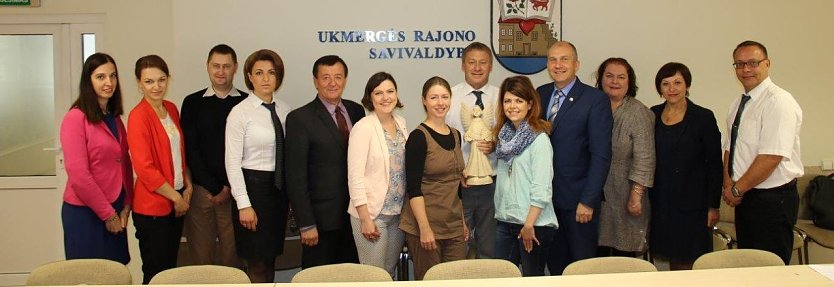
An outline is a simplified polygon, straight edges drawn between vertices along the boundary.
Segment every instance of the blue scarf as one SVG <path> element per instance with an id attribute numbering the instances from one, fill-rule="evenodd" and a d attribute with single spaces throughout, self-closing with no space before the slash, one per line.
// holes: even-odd
<path id="1" fill-rule="evenodd" d="M 502 127 L 498 136 L 498 143 L 496 149 L 496 154 L 498 158 L 505 161 L 511 165 L 513 158 L 523 152 L 534 140 L 538 134 L 533 132 L 526 120 L 522 122 L 517 129 L 513 125 L 508 119 Z"/>

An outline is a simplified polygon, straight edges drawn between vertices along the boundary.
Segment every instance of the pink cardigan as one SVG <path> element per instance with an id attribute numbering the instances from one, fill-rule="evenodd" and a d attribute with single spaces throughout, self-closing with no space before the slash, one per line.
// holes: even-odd
<path id="1" fill-rule="evenodd" d="M 68 177 L 63 199 L 67 203 L 79 206 L 88 206 L 102 220 L 112 217 L 117 211 L 112 208 L 111 203 L 116 201 L 122 189 L 126 190 L 125 206 L 131 206 L 133 195 L 133 173 L 128 152 L 127 138 L 125 128 L 121 118 L 116 118 L 119 140 L 114 137 L 104 122 L 92 123 L 88 121 L 82 111 L 77 108 L 73 108 L 64 117 L 60 130 L 60 140 L 64 156 L 65 167 Z"/>
<path id="2" fill-rule="evenodd" d="M 355 123 L 350 133 L 348 148 L 348 178 L 349 194 L 351 200 L 347 211 L 352 217 L 359 218 L 356 206 L 367 205 L 372 220 L 378 216 L 382 208 L 388 190 L 389 178 L 389 151 L 382 126 L 375 112 L 371 113 Z M 406 122 L 404 118 L 394 113 L 394 118 L 401 133 L 407 138 Z"/>

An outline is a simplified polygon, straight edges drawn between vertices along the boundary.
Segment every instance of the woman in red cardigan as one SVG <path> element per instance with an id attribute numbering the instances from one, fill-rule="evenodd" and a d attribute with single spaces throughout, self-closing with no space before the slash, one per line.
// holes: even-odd
<path id="1" fill-rule="evenodd" d="M 153 276 L 162 271 L 176 267 L 178 248 L 182 231 L 182 217 L 188 209 L 192 190 L 190 179 L 185 163 L 182 135 L 177 108 L 173 103 L 165 100 L 169 81 L 168 65 L 158 55 L 149 55 L 136 60 L 135 73 L 143 98 L 131 112 L 128 119 L 128 142 L 131 152 L 132 162 L 137 178 L 134 190 L 133 210 L 135 227 L 143 264 L 143 284 L 147 284 Z"/>
<path id="2" fill-rule="evenodd" d="M 63 197 L 62 216 L 66 259 L 99 258 L 112 260 L 127 264 L 130 260 L 125 229 L 130 211 L 133 191 L 133 173 L 128 152 L 125 129 L 121 117 L 123 113 L 122 98 L 118 81 L 117 67 L 112 57 L 102 53 L 95 53 L 85 61 L 80 81 L 78 98 L 64 118 L 60 130 L 60 139 L 63 150 L 67 175 L 67 182 Z"/>

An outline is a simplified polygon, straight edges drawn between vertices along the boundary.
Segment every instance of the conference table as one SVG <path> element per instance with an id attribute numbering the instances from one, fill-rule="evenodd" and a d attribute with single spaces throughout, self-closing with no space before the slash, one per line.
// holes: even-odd
<path id="1" fill-rule="evenodd" d="M 606 286 L 629 287 L 673 286 L 680 287 L 695 286 L 699 287 L 742 286 L 834 286 L 834 281 L 819 272 L 808 265 L 789 265 L 791 266 L 735 268 L 704 270 L 606 274 L 509 278 L 430 281 L 367 282 L 355 283 L 275 283 L 275 287 L 289 286 L 296 287 L 321 287 L 325 286 L 344 287 L 376 287 L 389 286 L 412 287 L 439 287 L 466 286 L 489 287 L 541 286 L 564 287 L 577 286 L 585 287 Z M 834 269 L 834 265 L 825 265 L 826 268 Z"/>

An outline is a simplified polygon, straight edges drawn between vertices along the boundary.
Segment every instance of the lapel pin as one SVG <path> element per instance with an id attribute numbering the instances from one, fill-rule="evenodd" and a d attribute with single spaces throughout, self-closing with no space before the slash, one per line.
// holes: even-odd
<path id="1" fill-rule="evenodd" d="M 570 102 L 574 101 L 574 98 L 570 97 L 572 98 L 569 98 L 569 101 L 572 101 Z"/>

